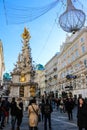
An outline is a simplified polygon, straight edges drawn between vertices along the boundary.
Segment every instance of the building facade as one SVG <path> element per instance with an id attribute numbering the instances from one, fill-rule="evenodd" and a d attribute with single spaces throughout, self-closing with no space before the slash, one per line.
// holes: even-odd
<path id="1" fill-rule="evenodd" d="M 3 74 L 5 70 L 4 58 L 3 45 L 1 39 L 0 41 L 0 96 L 1 96 L 5 93 L 3 85 Z"/>
<path id="2" fill-rule="evenodd" d="M 3 73 L 5 70 L 4 57 L 4 55 L 2 42 L 0 39 L 0 81 L 2 81 L 3 77 Z"/>
<path id="3" fill-rule="evenodd" d="M 45 90 L 46 86 L 45 83 L 45 70 L 36 70 L 35 78 L 35 82 L 39 83 L 38 84 L 38 88 L 37 91 L 38 89 L 37 93 L 38 97 L 43 96 L 45 94 Z"/>
<path id="4" fill-rule="evenodd" d="M 87 95 L 87 29 L 86 27 L 82 29 L 74 34 L 71 34 L 73 35 L 67 37 L 65 43 L 64 42 L 61 48 L 63 48 L 60 50 L 60 54 L 58 58 L 58 88 L 61 95 L 62 93 L 63 92 L 67 92 L 65 93 L 71 94 L 71 92 L 74 97 L 78 97 L 79 95 L 83 95 L 81 96 L 86 97 Z"/>
<path id="5" fill-rule="evenodd" d="M 45 74 L 46 88 L 46 92 L 48 93 L 52 91 L 55 93 L 58 92 L 58 95 L 59 97 L 63 95 L 64 93 L 68 95 L 69 96 L 74 96 L 76 98 L 80 95 L 84 96 L 82 97 L 87 97 L 87 27 L 84 27 L 79 31 L 74 34 L 70 35 L 72 36 L 67 36 L 65 41 L 60 48 L 60 53 L 59 53 L 52 58 L 45 66 Z M 57 78 L 54 78 L 55 77 Z"/>
<path id="6" fill-rule="evenodd" d="M 51 94 L 57 95 L 58 91 L 58 65 L 57 67 L 58 57 L 59 53 L 56 53 L 56 55 L 52 57 L 52 58 L 45 66 L 45 80 L 46 88 L 46 92 L 48 95 Z"/>

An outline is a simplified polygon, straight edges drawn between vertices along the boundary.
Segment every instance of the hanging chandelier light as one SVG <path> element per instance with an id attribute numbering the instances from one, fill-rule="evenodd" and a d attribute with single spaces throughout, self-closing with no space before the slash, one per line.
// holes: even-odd
<path id="1" fill-rule="evenodd" d="M 59 19 L 59 23 L 62 29 L 67 32 L 73 32 L 74 33 L 79 30 L 84 26 L 85 20 L 86 17 L 84 12 L 81 10 L 75 8 L 71 0 L 67 0 L 67 4 L 66 11 L 64 13 L 60 15 Z"/>

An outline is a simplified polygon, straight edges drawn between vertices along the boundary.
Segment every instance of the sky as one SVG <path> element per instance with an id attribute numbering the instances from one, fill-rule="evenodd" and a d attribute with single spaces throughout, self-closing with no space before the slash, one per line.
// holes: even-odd
<path id="1" fill-rule="evenodd" d="M 64 3 L 62 3 L 62 7 L 60 3 L 48 12 L 40 17 L 30 22 L 31 21 L 19 24 L 15 24 L 7 23 L 6 21 L 6 17 L 8 17 L 6 5 L 7 3 L 11 8 L 13 4 L 16 9 L 17 6 L 24 7 L 31 7 L 35 8 L 36 7 L 40 7 L 41 10 L 43 6 L 46 6 L 51 3 L 55 1 L 56 0 L 14 0 L 16 1 L 8 0 L 4 0 L 5 4 L 4 6 L 3 1 L 3 0 L 0 0 L 0 22 L 0 38 L 3 44 L 4 56 L 5 68 L 5 72 L 9 72 L 8 73 L 12 71 L 14 67 L 14 65 L 17 61 L 18 55 L 21 51 L 22 49 L 22 44 L 21 40 L 22 40 L 21 34 L 23 33 L 24 29 L 24 27 L 28 28 L 31 36 L 30 43 L 29 42 L 31 49 L 31 55 L 33 60 L 36 64 L 40 64 L 45 65 L 56 53 L 60 51 L 60 47 L 65 40 L 67 33 L 61 29 L 58 22 L 58 18 L 61 13 L 64 12 L 64 11 L 66 7 L 66 0 L 64 0 Z M 85 5 L 87 2 L 86 0 L 83 0 L 83 4 Z M 13 19 L 9 19 L 14 21 L 15 18 L 11 18 Z M 86 11 L 87 11 L 85 7 L 85 6 L 84 5 L 85 10 Z M 75 4 L 77 4 L 76 1 Z M 24 12 L 19 12 L 22 13 Z M 78 0 L 80 1 L 82 0 Z M 79 5 L 81 5 L 80 3 Z M 13 11 L 12 13 L 14 13 Z"/>

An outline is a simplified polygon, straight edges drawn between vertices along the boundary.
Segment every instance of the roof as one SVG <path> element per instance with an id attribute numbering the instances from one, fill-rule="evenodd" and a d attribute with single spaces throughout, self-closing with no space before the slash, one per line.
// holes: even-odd
<path id="1" fill-rule="evenodd" d="M 41 64 L 37 64 L 36 66 L 36 70 L 44 70 L 45 69 L 43 65 Z"/>

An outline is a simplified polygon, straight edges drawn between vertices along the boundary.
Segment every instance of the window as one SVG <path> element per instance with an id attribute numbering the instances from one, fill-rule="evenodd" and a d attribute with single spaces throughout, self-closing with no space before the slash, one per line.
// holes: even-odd
<path id="1" fill-rule="evenodd" d="M 72 45 L 71 50 L 72 53 L 74 49 L 74 48 Z"/>
<path id="2" fill-rule="evenodd" d="M 72 56 L 72 61 L 76 60 L 75 59 L 74 53 Z"/>
<path id="3" fill-rule="evenodd" d="M 85 47 L 86 46 L 82 45 L 82 53 L 85 53 Z"/>
<path id="4" fill-rule="evenodd" d="M 75 43 L 74 48 L 75 49 L 79 48 L 78 47 L 78 43 Z"/>
<path id="5" fill-rule="evenodd" d="M 76 57 L 80 56 L 79 55 L 79 53 L 77 49 L 76 51 L 75 54 L 76 52 Z"/>
<path id="6" fill-rule="evenodd" d="M 81 38 L 80 41 L 83 42 L 84 42 L 84 38 Z"/>
<path id="7" fill-rule="evenodd" d="M 68 58 L 68 63 L 72 62 L 71 61 L 71 58 Z"/>

